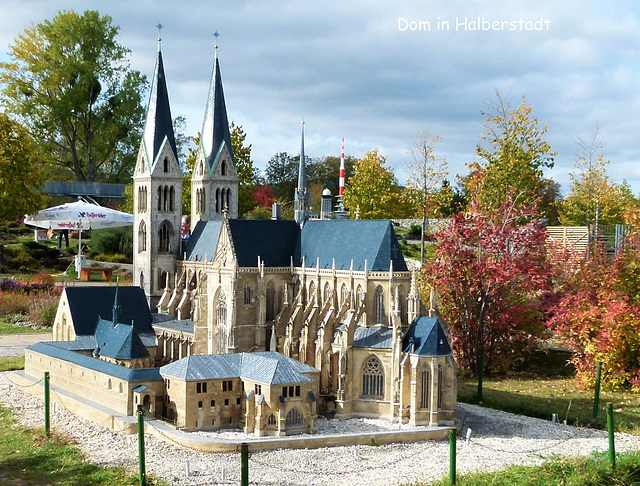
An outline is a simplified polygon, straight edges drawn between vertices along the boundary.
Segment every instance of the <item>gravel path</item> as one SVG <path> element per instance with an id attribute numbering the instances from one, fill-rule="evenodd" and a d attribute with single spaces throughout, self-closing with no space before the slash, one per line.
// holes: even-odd
<path id="1" fill-rule="evenodd" d="M 52 341 L 52 333 L 42 333 L 40 334 L 14 334 L 0 335 L 0 356 L 4 357 L 13 356 L 24 356 L 25 351 L 25 347 L 42 341 Z"/>
<path id="2" fill-rule="evenodd" d="M 249 475 L 251 484 L 268 485 L 395 485 L 436 480 L 448 474 L 449 460 L 449 447 L 447 442 L 429 441 L 376 447 L 357 446 L 296 450 L 280 450 L 250 454 Z M 463 440 L 458 441 L 457 464 L 459 473 L 495 470 L 510 464 L 536 465 L 553 456 L 587 455 L 594 451 L 606 451 L 608 446 L 606 432 L 572 427 L 465 404 L 460 404 L 467 415 L 461 437 L 466 437 L 467 429 L 472 428 L 472 437 L 469 443 Z M 146 434 L 146 471 L 175 485 L 239 484 L 240 480 L 240 454 L 217 453 L 213 454 L 201 453 L 168 444 Z M 75 416 L 58 404 L 52 412 L 51 428 L 75 442 L 95 464 L 125 466 L 135 472 L 137 468 L 137 436 L 117 434 L 104 427 Z M 42 401 L 11 387 L 11 373 L 0 373 L 0 402 L 15 411 L 24 426 L 43 428 Z M 616 452 L 640 448 L 640 437 L 616 433 Z M 378 422 L 354 421 L 359 430 L 379 426 Z"/>

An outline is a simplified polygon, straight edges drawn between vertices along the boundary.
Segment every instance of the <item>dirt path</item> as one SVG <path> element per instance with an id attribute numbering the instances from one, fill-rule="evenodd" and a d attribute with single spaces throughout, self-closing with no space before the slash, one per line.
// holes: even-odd
<path id="1" fill-rule="evenodd" d="M 24 354 L 25 347 L 42 341 L 52 341 L 52 333 L 42 333 L 40 334 L 22 334 L 0 335 L 0 356 L 23 356 Z"/>

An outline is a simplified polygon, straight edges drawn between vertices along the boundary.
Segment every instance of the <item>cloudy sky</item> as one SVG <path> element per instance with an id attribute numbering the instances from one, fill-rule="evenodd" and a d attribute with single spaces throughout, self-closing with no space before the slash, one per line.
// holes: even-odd
<path id="1" fill-rule="evenodd" d="M 340 155 L 340 137 L 346 138 L 346 154 L 360 157 L 377 146 L 402 183 L 406 179 L 410 145 L 420 128 L 443 137 L 437 152 L 449 162 L 450 178 L 466 173 L 465 164 L 474 160 L 484 118 L 479 113 L 499 92 L 516 105 L 524 95 L 540 122 L 548 126 L 547 139 L 557 153 L 555 168 L 547 172 L 568 191 L 579 137 L 589 141 L 597 127 L 609 164 L 608 173 L 614 181 L 628 180 L 636 194 L 640 194 L 640 5 L 632 0 L 494 0 L 490 2 L 476 0 L 324 1 L 177 1 L 0 0 L 0 60 L 6 62 L 9 45 L 26 27 L 54 17 L 58 10 L 97 10 L 121 27 L 119 42 L 130 49 L 132 67 L 151 77 L 154 67 L 158 21 L 163 24 L 162 45 L 173 116 L 186 116 L 190 136 L 200 131 L 212 65 L 215 30 L 219 32 L 219 54 L 229 118 L 245 128 L 256 165 L 261 169 L 276 152 L 298 153 L 301 118 L 305 123 L 307 156 Z"/>

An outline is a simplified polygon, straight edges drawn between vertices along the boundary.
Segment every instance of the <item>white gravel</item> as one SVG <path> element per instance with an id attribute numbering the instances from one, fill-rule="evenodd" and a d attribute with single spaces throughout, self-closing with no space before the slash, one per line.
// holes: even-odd
<path id="1" fill-rule="evenodd" d="M 447 442 L 427 441 L 383 446 L 356 446 L 294 450 L 281 450 L 251 453 L 249 463 L 250 484 L 271 485 L 395 485 L 436 480 L 447 475 L 449 466 L 449 446 Z M 457 473 L 496 470 L 510 464 L 536 465 L 553 456 L 589 455 L 594 451 L 606 451 L 608 447 L 606 432 L 563 425 L 464 404 L 460 404 L 467 416 L 457 447 Z M 240 480 L 240 454 L 219 453 L 209 454 L 171 445 L 146 434 L 146 472 L 161 478 L 173 485 L 239 484 Z M 125 466 L 137 472 L 137 435 L 121 435 L 100 425 L 75 416 L 58 403 L 52 412 L 51 423 L 52 430 L 74 441 L 93 463 L 103 465 Z M 15 411 L 23 426 L 43 428 L 42 401 L 11 386 L 11 373 L 0 373 L 0 402 Z M 321 420 L 321 429 L 335 431 L 332 427 L 354 431 L 368 431 L 391 426 L 379 421 L 357 420 L 333 424 L 328 420 Z M 640 448 L 640 437 L 616 433 L 616 452 Z M 472 428 L 472 438 L 468 444 L 464 439 L 468 428 Z M 238 432 L 225 432 L 225 438 L 242 437 Z"/>

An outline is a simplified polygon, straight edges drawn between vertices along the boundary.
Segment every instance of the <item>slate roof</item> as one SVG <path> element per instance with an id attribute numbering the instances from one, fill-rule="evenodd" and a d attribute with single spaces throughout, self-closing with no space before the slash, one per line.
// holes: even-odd
<path id="1" fill-rule="evenodd" d="M 222 221 L 201 221 L 198 221 L 193 230 L 186 249 L 186 260 L 191 261 L 203 261 L 206 254 L 210 261 L 214 257 L 222 224 Z"/>
<path id="2" fill-rule="evenodd" d="M 392 336 L 393 332 L 391 328 L 385 327 L 370 327 L 358 326 L 354 331 L 354 338 L 353 347 L 360 348 L 392 349 Z"/>
<path id="3" fill-rule="evenodd" d="M 396 238 L 391 222 L 387 220 L 310 220 L 305 223 L 301 231 L 300 253 L 296 259 L 301 265 L 302 257 L 306 258 L 305 263 L 307 267 L 316 267 L 318 257 L 320 261 L 320 268 L 332 268 L 334 257 L 336 269 L 348 270 L 353 259 L 353 269 L 357 271 L 363 271 L 366 259 L 369 271 L 388 271 L 392 259 L 394 271 L 408 271 L 407 266 Z"/>
<path id="4" fill-rule="evenodd" d="M 99 318 L 110 320 L 113 315 L 113 307 L 116 287 L 98 286 L 75 286 L 65 288 L 64 292 L 67 296 L 75 333 L 78 336 L 95 334 L 96 329 Z M 134 325 L 137 332 L 153 332 L 151 325 L 151 315 L 143 288 L 137 287 L 125 287 L 119 286 L 118 301 L 120 308 L 118 314 L 120 322 L 130 323 L 134 320 Z"/>
<path id="5" fill-rule="evenodd" d="M 413 354 L 425 356 L 443 356 L 453 354 L 447 339 L 446 335 L 438 318 L 434 317 L 420 316 L 413 321 L 403 339 L 403 351 L 407 353 L 411 353 L 411 343 L 413 343 L 414 349 Z"/>
<path id="6" fill-rule="evenodd" d="M 299 228 L 295 221 L 287 220 L 253 220 L 231 219 L 228 222 L 239 267 L 256 267 L 258 255 L 267 267 L 278 267 L 289 266 L 295 253 L 299 232 Z"/>
<path id="7" fill-rule="evenodd" d="M 391 222 L 387 220 L 308 220 L 301 229 L 295 221 L 287 220 L 255 220 L 229 219 L 228 223 L 239 267 L 256 267 L 258 255 L 267 267 L 276 267 L 289 266 L 293 257 L 294 266 L 301 266 L 303 256 L 307 267 L 315 267 L 319 258 L 321 268 L 332 268 L 334 258 L 336 269 L 349 270 L 353 259 L 353 270 L 363 271 L 366 259 L 369 271 L 389 271 L 389 261 L 393 261 L 394 271 L 409 271 L 396 238 Z M 198 221 L 187 247 L 187 260 L 202 261 L 206 253 L 211 260 L 215 253 L 222 221 Z"/>
<path id="8" fill-rule="evenodd" d="M 131 325 L 124 324 L 120 323 L 115 326 L 110 322 L 102 320 L 98 325 L 98 330 L 96 334 L 96 340 L 97 346 L 96 351 L 99 355 L 115 359 L 127 360 L 145 358 L 149 357 L 149 353 L 140 338 Z"/>
<path id="9" fill-rule="evenodd" d="M 319 372 L 316 369 L 276 352 L 260 352 L 252 353 L 205 355 L 190 356 L 164 366 L 159 369 L 163 377 L 171 377 L 187 381 L 235 378 L 243 378 L 267 384 L 278 384 L 307 382 L 312 381 L 302 373 Z"/>
<path id="10" fill-rule="evenodd" d="M 130 382 L 144 382 L 162 380 L 159 368 L 143 368 L 133 369 L 111 363 L 66 349 L 60 345 L 60 342 L 47 343 L 48 342 L 42 342 L 27 347 L 26 349 L 41 353 L 48 356 L 66 361 L 83 367 L 87 369 L 101 373 Z"/>
<path id="11" fill-rule="evenodd" d="M 148 162 L 150 166 L 154 165 L 163 142 L 167 139 L 177 160 L 177 152 L 170 107 L 162 55 L 159 44 L 155 70 L 152 83 L 149 102 L 147 110 L 147 115 L 143 135 L 143 142 L 147 154 Z"/>
<path id="12" fill-rule="evenodd" d="M 306 382 L 310 382 L 312 380 L 302 373 L 316 372 L 319 370 L 276 352 L 260 352 L 258 353 L 242 353 L 241 378 L 245 378 L 254 381 L 270 384 L 282 384 Z"/>
<path id="13" fill-rule="evenodd" d="M 240 373 L 241 354 L 229 354 L 225 355 L 200 355 L 190 356 L 161 367 L 160 372 L 163 377 L 171 377 L 187 381 L 191 381 L 213 379 L 221 379 L 239 377 Z"/>

